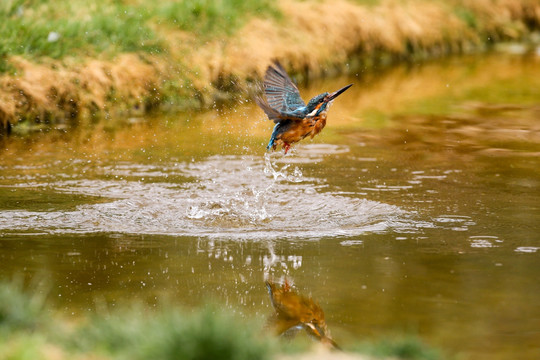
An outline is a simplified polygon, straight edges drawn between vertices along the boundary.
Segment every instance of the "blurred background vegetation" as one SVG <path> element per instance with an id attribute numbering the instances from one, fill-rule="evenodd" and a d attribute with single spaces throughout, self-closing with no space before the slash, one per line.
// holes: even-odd
<path id="1" fill-rule="evenodd" d="M 540 3 L 536 0 L 493 1 L 489 0 L 339 0 L 335 1 L 205 0 L 160 1 L 140 0 L 96 0 L 90 4 L 81 0 L 3 0 L 0 4 L 0 133 L 21 122 L 32 120 L 32 124 L 71 124 L 82 116 L 115 118 L 110 113 L 145 112 L 157 109 L 202 109 L 229 104 L 249 98 L 269 62 L 277 57 L 301 83 L 317 77 L 369 69 L 402 61 L 421 61 L 457 53 L 481 51 L 500 41 L 523 41 L 538 35 L 540 20 Z"/>
<path id="2" fill-rule="evenodd" d="M 176 359 L 216 359 L 227 359 L 246 360 L 295 358 L 309 349 L 310 344 L 306 342 L 284 342 L 272 337 L 262 324 L 224 312 L 217 306 L 208 305 L 194 311 L 181 310 L 167 305 L 152 309 L 140 304 L 125 303 L 125 307 L 114 310 L 105 309 L 97 310 L 89 318 L 67 321 L 61 318 L 48 304 L 46 298 L 47 290 L 36 285 L 26 286 L 19 280 L 8 282 L 0 282 L 0 360 L 97 359 Z M 359 360 L 366 358 L 428 360 L 441 359 L 441 353 L 423 343 L 416 336 L 399 336 L 372 342 L 358 343 L 344 359 Z M 322 359 L 332 357 L 332 353 L 327 351 L 317 356 Z"/>
<path id="3" fill-rule="evenodd" d="M 0 5 L 0 17 L 4 19 L 0 31 L 0 52 L 4 55 L 24 55 L 35 59 L 44 56 L 58 59 L 67 55 L 88 56 L 111 56 L 124 52 L 143 52 L 153 54 L 166 53 L 171 44 L 167 43 L 165 34 L 169 31 L 186 31 L 196 33 L 203 40 L 208 37 L 230 35 L 242 25 L 249 16 L 266 16 L 279 17 L 280 14 L 273 1 L 265 0 L 247 1 L 243 0 L 217 1 L 207 0 L 185 1 L 158 1 L 138 0 L 130 1 L 108 0 L 97 0 L 89 4 L 83 0 L 5 0 Z"/>
<path id="4" fill-rule="evenodd" d="M 0 3 L 0 16 L 3 20 L 0 29 L 0 55 L 24 55 L 36 59 L 43 56 L 57 59 L 67 56 L 112 56 L 124 52 L 141 52 L 153 54 L 167 53 L 174 44 L 170 42 L 169 33 L 177 31 L 189 32 L 196 35 L 202 43 L 210 39 L 231 36 L 252 17 L 277 19 L 279 25 L 288 26 L 283 9 L 288 2 L 278 2 L 267 0 L 183 0 L 179 1 L 169 0 L 160 1 L 138 0 L 96 0 L 90 4 L 81 0 L 5 0 Z M 495 14 L 502 4 L 492 1 L 479 1 L 455 0 L 447 1 L 435 0 L 429 1 L 409 0 L 405 1 L 385 1 L 381 3 L 407 7 L 413 6 L 422 7 L 428 4 L 443 7 L 462 20 L 472 29 L 487 31 L 491 25 L 482 8 L 491 7 Z M 380 0 L 351 0 L 352 4 L 372 8 L 381 4 Z M 518 14 L 509 14 L 516 22 L 506 30 L 506 36 L 516 36 L 511 32 L 519 32 Z M 534 6 L 535 0 L 513 0 L 504 3 L 515 3 L 515 7 Z M 531 13 L 525 21 L 534 22 L 535 15 Z M 324 28 L 325 13 L 321 13 L 321 24 Z"/>

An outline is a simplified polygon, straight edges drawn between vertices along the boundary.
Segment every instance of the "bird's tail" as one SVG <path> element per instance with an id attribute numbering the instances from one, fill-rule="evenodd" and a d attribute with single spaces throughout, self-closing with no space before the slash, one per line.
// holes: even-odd
<path id="1" fill-rule="evenodd" d="M 280 123 L 276 124 L 271 135 L 271 137 L 266 149 L 269 151 L 270 150 L 274 148 L 274 145 L 277 135 L 280 125 Z"/>
<path id="2" fill-rule="evenodd" d="M 270 282 L 271 281 L 266 280 L 265 283 L 267 290 L 269 294 L 270 299 L 272 303 L 272 306 L 276 307 L 276 305 L 274 301 L 274 292 L 276 288 L 275 284 Z"/>

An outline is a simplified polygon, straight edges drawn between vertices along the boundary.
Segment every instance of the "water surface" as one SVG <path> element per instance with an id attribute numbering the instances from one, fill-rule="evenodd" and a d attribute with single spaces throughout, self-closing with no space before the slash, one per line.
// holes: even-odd
<path id="1" fill-rule="evenodd" d="M 304 141 L 285 157 L 282 152 L 265 155 L 265 144 L 273 126 L 251 102 L 199 114 L 124 119 L 114 126 L 106 121 L 82 125 L 66 133 L 60 130 L 25 138 L 15 136 L 2 143 L 0 171 L 0 275 L 5 280 L 21 274 L 48 280 L 51 300 L 62 314 L 76 317 L 104 306 L 113 307 L 137 298 L 154 307 L 165 299 L 188 308 L 215 301 L 248 317 L 264 318 L 272 312 L 263 281 L 265 275 L 290 277 L 300 291 L 313 296 L 321 303 L 334 338 L 343 345 L 399 333 L 411 333 L 464 359 L 540 359 L 540 235 L 540 57 L 496 55 L 454 59 L 316 82 L 301 90 L 304 98 L 354 82 L 354 86 L 331 107 L 327 128 L 313 141 Z"/>

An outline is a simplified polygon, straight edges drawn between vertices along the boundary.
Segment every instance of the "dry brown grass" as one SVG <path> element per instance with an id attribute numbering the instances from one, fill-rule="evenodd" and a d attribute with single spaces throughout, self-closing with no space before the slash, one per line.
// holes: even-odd
<path id="1" fill-rule="evenodd" d="M 527 31 L 526 24 L 536 24 L 537 27 L 540 22 L 540 3 L 536 0 L 522 0 L 518 1 L 512 0 L 500 0 L 496 1 L 486 0 L 462 0 L 462 6 L 470 10 L 477 17 L 480 30 L 490 36 L 493 36 L 495 41 L 504 38 L 519 38 Z"/>
<path id="2" fill-rule="evenodd" d="M 411 56 L 438 56 L 478 47 L 490 40 L 518 39 L 540 24 L 540 2 L 536 0 L 454 0 L 449 2 L 417 0 L 400 1 L 388 0 L 377 6 L 365 7 L 344 0 L 302 1 L 289 1 L 281 0 L 280 8 L 284 15 L 282 20 L 254 18 L 232 37 L 214 40 L 196 47 L 197 41 L 192 34 L 165 34 L 172 49 L 168 56 L 143 59 L 133 54 L 120 55 L 114 61 L 88 60 L 84 62 L 36 64 L 20 58 L 11 58 L 10 62 L 16 69 L 16 75 L 0 75 L 0 124 L 5 128 L 9 122 L 14 124 L 23 119 L 60 122 L 85 114 L 101 114 L 112 109 L 136 107 L 145 109 L 160 103 L 164 83 L 168 80 L 190 83 L 201 98 L 204 105 L 211 105 L 218 94 L 241 93 L 249 88 L 249 81 L 261 77 L 270 60 L 277 58 L 289 68 L 308 77 L 321 76 L 323 72 L 338 68 L 355 59 L 377 59 L 381 54 L 394 59 L 407 58 Z M 474 27 L 456 12 L 457 8 L 474 16 Z M 176 62 L 187 63 L 190 71 L 179 71 Z"/>
<path id="3" fill-rule="evenodd" d="M 152 96 L 158 92 L 158 84 L 160 77 L 157 66 L 144 62 L 135 55 L 127 54 L 119 57 L 113 62 L 94 60 L 81 64 L 75 64 L 70 66 L 53 64 L 36 64 L 19 57 L 12 59 L 17 75 L 13 76 L 5 75 L 0 78 L 0 117 L 5 127 L 8 121 L 13 123 L 23 119 L 29 119 L 38 122 L 48 122 L 55 118 L 55 122 L 78 117 L 83 112 L 88 112 L 90 115 L 104 111 L 112 104 L 122 104 L 129 106 L 147 106 Z"/>
<path id="4" fill-rule="evenodd" d="M 210 84 L 218 78 L 236 79 L 240 88 L 248 87 L 242 80 L 262 76 L 266 67 L 271 60 L 277 58 L 290 68 L 308 77 L 316 77 L 336 67 L 340 68 L 352 58 L 386 56 L 396 59 L 406 58 L 420 54 L 424 56 L 438 56 L 475 49 L 484 44 L 490 36 L 493 40 L 521 38 L 528 30 L 526 25 L 540 25 L 540 3 L 536 0 L 502 0 L 494 2 L 490 0 L 457 0 L 453 3 L 416 0 L 406 1 L 388 0 L 378 6 L 364 7 L 344 0 L 307 2 L 281 0 L 280 7 L 286 20 L 277 25 L 275 20 L 254 18 L 232 39 L 225 44 L 217 42 L 209 45 L 193 54 L 193 63 L 200 65 L 202 83 Z M 479 17 L 479 28 L 474 29 L 454 11 L 457 6 Z"/>

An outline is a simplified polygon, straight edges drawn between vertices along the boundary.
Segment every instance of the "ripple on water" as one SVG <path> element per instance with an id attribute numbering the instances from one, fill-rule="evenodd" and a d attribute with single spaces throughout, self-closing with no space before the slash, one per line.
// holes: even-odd
<path id="1" fill-rule="evenodd" d="M 324 180 L 306 177 L 293 164 L 303 158 L 308 162 L 318 159 L 327 149 L 322 149 L 319 154 L 315 153 L 305 157 L 296 155 L 292 162 L 285 157 L 278 162 L 268 157 L 264 158 L 247 156 L 213 156 L 203 161 L 164 165 L 160 170 L 154 165 L 146 169 L 141 164 L 128 165 L 123 163 L 120 170 L 125 175 L 152 173 L 153 178 L 163 177 L 162 181 L 150 182 L 110 179 L 89 180 L 85 179 L 67 180 L 44 184 L 59 192 L 103 197 L 111 201 L 80 205 L 73 210 L 37 211 L 16 210 L 0 212 L 0 230 L 17 231 L 43 231 L 49 233 L 81 233 L 104 232 L 181 235 L 243 239 L 265 239 L 278 237 L 293 238 L 319 238 L 327 236 L 352 236 L 368 232 L 378 232 L 399 228 L 414 228 L 418 226 L 407 212 L 395 206 L 339 193 L 326 192 Z M 184 180 L 174 183 L 166 181 L 170 171 Z M 346 151 L 340 148 L 335 151 Z"/>
<path id="2" fill-rule="evenodd" d="M 350 246 L 363 245 L 363 241 L 361 240 L 345 240 L 340 242 L 340 245 L 345 246 Z"/>
<path id="3" fill-rule="evenodd" d="M 484 235 L 482 236 L 470 236 L 469 238 L 470 242 L 470 246 L 474 248 L 487 248 L 498 247 L 500 243 L 504 242 L 501 240 L 496 236 L 490 236 Z"/>
<path id="4" fill-rule="evenodd" d="M 536 253 L 539 249 L 540 251 L 540 247 L 526 246 L 522 246 L 524 247 L 519 247 L 514 250 L 515 252 L 526 253 Z"/>

